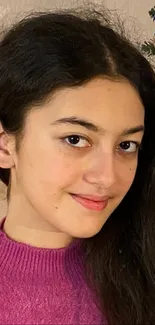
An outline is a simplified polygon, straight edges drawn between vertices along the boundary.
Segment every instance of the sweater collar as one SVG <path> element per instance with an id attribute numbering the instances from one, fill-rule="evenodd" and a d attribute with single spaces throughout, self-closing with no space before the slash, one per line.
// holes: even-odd
<path id="1" fill-rule="evenodd" d="M 40 248 L 36 247 L 23 243 L 18 242 L 8 237 L 6 233 L 2 230 L 6 219 L 5 217 L 0 224 L 0 248 L 1 252 L 0 257 L 0 273 L 14 280 L 17 279 L 22 281 L 26 281 L 34 283 L 46 283 L 48 284 L 50 280 L 71 279 L 75 285 L 77 281 L 81 281 L 81 278 L 83 274 L 83 253 L 81 248 L 81 244 L 82 240 L 76 240 L 68 246 L 64 248 L 53 249 L 45 248 Z"/>

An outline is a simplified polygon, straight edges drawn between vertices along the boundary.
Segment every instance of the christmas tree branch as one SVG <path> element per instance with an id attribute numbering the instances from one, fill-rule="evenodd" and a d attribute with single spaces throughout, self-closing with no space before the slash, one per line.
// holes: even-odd
<path id="1" fill-rule="evenodd" d="M 147 42 L 146 40 L 142 45 L 141 48 L 142 52 L 148 55 L 149 56 L 154 56 L 155 54 L 155 41 L 154 39 Z M 155 5 L 149 12 L 149 14 L 151 18 L 153 21 L 154 23 L 155 19 Z"/>

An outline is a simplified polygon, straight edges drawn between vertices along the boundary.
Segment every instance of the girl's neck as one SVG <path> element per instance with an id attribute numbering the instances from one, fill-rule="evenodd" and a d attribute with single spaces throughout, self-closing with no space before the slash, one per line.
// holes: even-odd
<path id="1" fill-rule="evenodd" d="M 76 282 L 83 277 L 83 252 L 81 246 L 82 240 L 76 240 L 67 246 L 63 248 L 53 248 L 55 249 L 47 248 L 43 248 L 35 247 L 31 245 L 19 242 L 12 239 L 5 233 L 5 225 L 6 219 L 4 218 L 1 223 L 0 228 L 0 247 L 1 251 L 0 258 L 0 267 L 2 276 L 7 276 L 11 279 L 18 278 L 19 281 L 28 281 L 34 283 L 47 283 L 54 278 L 59 280 L 68 277 L 72 279 Z"/>
<path id="2" fill-rule="evenodd" d="M 15 241 L 31 245 L 35 247 L 46 248 L 54 248 L 52 249 L 66 247 L 75 240 L 75 239 L 67 234 L 64 233 L 55 228 L 47 221 L 43 219 L 35 218 L 30 218 L 18 217 L 18 213 L 15 215 L 11 214 L 9 210 L 3 228 L 6 234 Z"/>

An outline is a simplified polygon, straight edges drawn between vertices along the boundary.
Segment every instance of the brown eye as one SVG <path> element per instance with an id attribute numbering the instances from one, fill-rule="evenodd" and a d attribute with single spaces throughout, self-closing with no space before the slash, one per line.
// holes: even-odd
<path id="1" fill-rule="evenodd" d="M 65 137 L 64 140 L 66 142 L 70 145 L 74 147 L 86 147 L 90 146 L 89 141 L 85 138 L 81 136 L 77 135 L 70 135 L 72 136 Z"/>
<path id="2" fill-rule="evenodd" d="M 125 141 L 121 143 L 120 142 L 119 148 L 120 146 L 121 151 L 123 151 L 127 153 L 132 153 L 137 152 L 138 147 L 139 149 L 140 144 L 136 142 L 132 141 Z"/>

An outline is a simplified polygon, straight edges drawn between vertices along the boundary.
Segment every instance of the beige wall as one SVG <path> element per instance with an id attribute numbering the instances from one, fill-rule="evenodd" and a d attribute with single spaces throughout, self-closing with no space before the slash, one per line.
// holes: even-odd
<path id="1" fill-rule="evenodd" d="M 127 24 L 132 27 L 132 33 L 131 37 L 136 38 L 140 36 L 142 39 L 146 39 L 151 38 L 153 34 L 155 29 L 155 25 L 149 17 L 148 12 L 155 4 L 155 0 L 140 0 L 142 1 L 134 0 L 105 0 L 104 3 L 109 9 L 117 9 L 123 20 L 124 18 Z M 0 22 L 5 25 L 8 25 L 11 21 L 16 19 L 17 13 L 19 18 L 21 17 L 21 13 L 27 11 L 34 9 L 36 10 L 54 9 L 58 7 L 63 7 L 63 8 L 77 5 L 81 5 L 84 1 L 66 0 L 21 0 L 6 0 L 0 0 Z M 6 193 L 6 189 L 0 182 L 0 217 L 4 216 L 6 212 L 6 199 L 5 201 Z M 94 3 L 103 3 L 103 0 L 94 0 Z"/>
<path id="2" fill-rule="evenodd" d="M 140 0 L 142 1 L 134 0 L 93 0 L 90 2 L 99 3 L 104 3 L 108 8 L 112 9 L 116 9 L 121 14 L 123 18 L 125 18 L 130 21 L 132 16 L 136 19 L 134 24 L 137 24 L 138 28 L 141 28 L 142 33 L 144 37 L 151 37 L 155 29 L 155 25 L 151 20 L 148 14 L 149 9 L 155 5 L 155 0 Z M 84 2 L 89 4 L 89 0 L 21 0 L 6 0 L 0 0 L 0 18 L 5 24 L 16 17 L 16 15 L 24 11 L 35 9 L 51 9 L 59 7 L 68 7 L 77 5 L 81 5 Z"/>
<path id="3" fill-rule="evenodd" d="M 127 17 L 125 18 L 129 19 L 132 17 L 136 18 L 135 19 L 135 24 L 137 21 L 137 25 L 142 29 L 144 37 L 152 37 L 153 34 L 155 30 L 155 23 L 153 23 L 149 16 L 148 12 L 154 5 L 155 7 L 155 0 L 140 0 L 142 1 L 134 0 L 105 0 L 104 2 L 107 7 L 116 9 L 121 13 L 124 13 L 123 17 Z"/>

